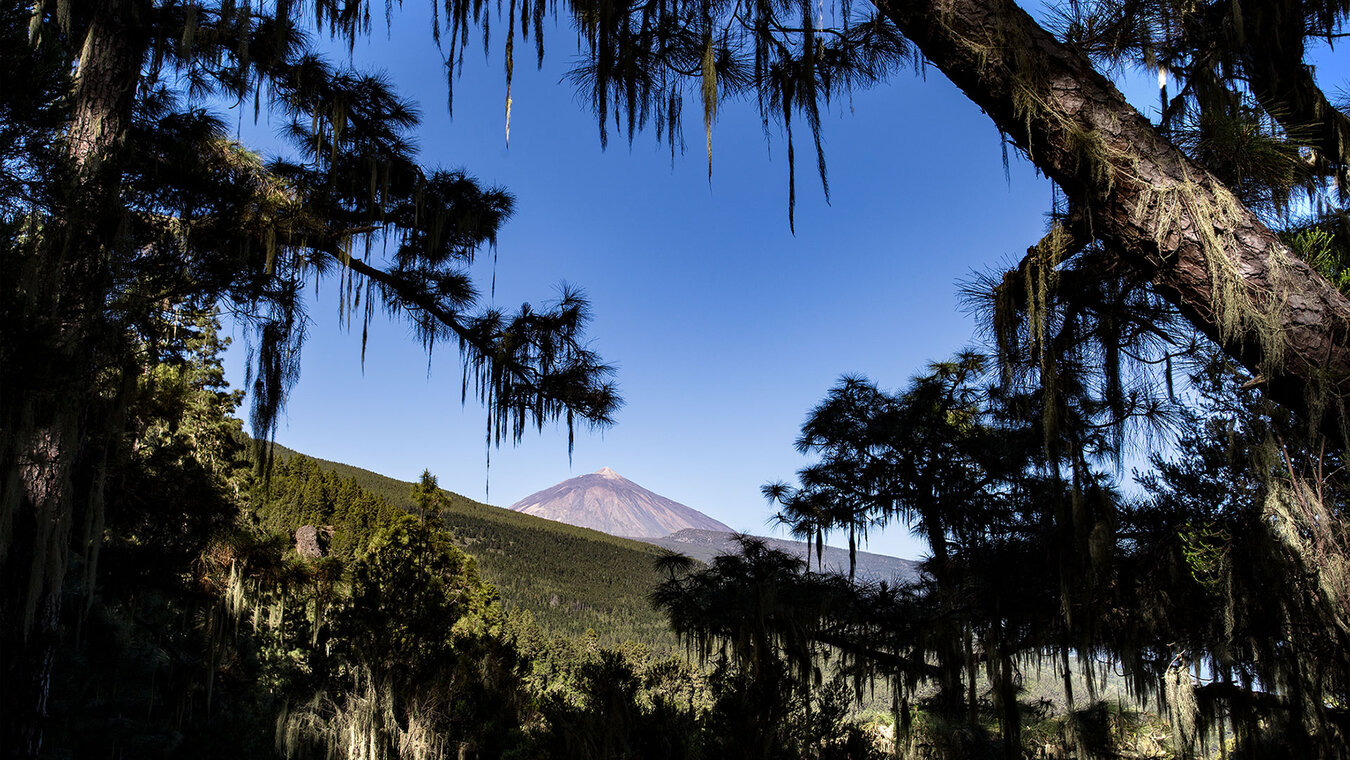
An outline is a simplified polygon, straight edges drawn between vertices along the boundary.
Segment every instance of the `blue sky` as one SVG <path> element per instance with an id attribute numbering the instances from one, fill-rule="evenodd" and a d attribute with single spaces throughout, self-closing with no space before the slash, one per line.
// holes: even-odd
<path id="1" fill-rule="evenodd" d="M 609 466 L 635 482 L 746 532 L 769 532 L 760 484 L 792 477 L 806 462 L 791 446 L 806 413 L 842 373 L 861 373 L 891 389 L 971 342 L 974 323 L 960 308 L 956 284 L 971 273 L 1015 261 L 1043 232 L 1051 185 L 1015 154 L 1005 177 L 999 136 L 992 123 L 934 68 L 924 77 L 899 72 L 890 83 L 837 102 L 823 121 L 832 197 L 824 201 L 807 143 L 799 133 L 796 235 L 788 231 L 786 144 L 775 127 L 767 143 L 753 102 L 723 104 L 714 133 L 713 175 L 709 182 L 696 96 L 685 109 L 687 152 L 675 157 L 649 133 L 601 148 L 593 115 L 562 75 L 577 54 L 572 31 L 550 22 L 545 69 L 536 72 L 529 52 L 516 64 L 509 148 L 505 141 L 503 68 L 499 43 L 488 61 L 473 46 L 455 88 L 454 119 L 447 116 L 441 58 L 430 41 L 425 7 L 412 3 L 352 54 L 357 67 L 385 71 L 403 94 L 420 102 L 424 119 L 419 135 L 424 163 L 465 170 L 516 195 L 518 211 L 500 235 L 494 302 L 506 309 L 552 297 L 563 281 L 582 287 L 594 305 L 593 346 L 619 368 L 618 381 L 626 401 L 615 426 L 602 432 L 579 431 L 570 465 L 564 430 L 549 430 L 492 453 L 488 471 L 482 409 L 460 405 L 458 354 L 446 345 L 429 360 L 406 326 L 381 319 L 372 326 L 363 370 L 359 335 L 340 328 L 333 285 L 319 290 L 302 369 L 276 440 L 289 447 L 410 481 L 429 468 L 444 487 L 483 500 L 504 506 L 558 481 Z M 907 557 L 922 555 L 922 545 L 899 527 L 872 537 L 870 550 Z M 247 143 L 264 147 L 275 124 L 251 125 L 251 108 L 240 122 Z M 232 382 L 242 387 L 244 333 L 238 333 L 228 366 Z M 474 269 L 485 292 L 493 270 L 489 255 Z"/>

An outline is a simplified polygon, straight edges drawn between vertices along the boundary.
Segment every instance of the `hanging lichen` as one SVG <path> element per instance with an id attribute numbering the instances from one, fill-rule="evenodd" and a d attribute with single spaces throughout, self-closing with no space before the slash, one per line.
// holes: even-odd
<path id="1" fill-rule="evenodd" d="M 426 695 L 409 697 L 407 705 L 402 709 L 397 706 L 393 688 L 387 683 L 377 683 L 370 671 L 360 670 L 356 675 L 356 687 L 341 695 L 333 697 L 320 692 L 304 705 L 284 710 L 277 718 L 276 749 L 287 757 L 303 756 L 311 746 L 323 747 L 329 756 L 338 756 L 351 760 L 440 760 L 451 756 L 452 740 L 434 726 L 435 706 L 426 702 Z"/>

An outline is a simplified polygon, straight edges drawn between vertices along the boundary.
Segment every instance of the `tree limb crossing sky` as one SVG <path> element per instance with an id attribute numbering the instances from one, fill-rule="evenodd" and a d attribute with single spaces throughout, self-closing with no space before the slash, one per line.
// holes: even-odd
<path id="1" fill-rule="evenodd" d="M 385 71 L 403 96 L 418 100 L 425 119 L 419 133 L 424 164 L 467 170 L 485 183 L 502 185 L 517 197 L 517 211 L 500 236 L 497 257 L 484 256 L 474 271 L 485 292 L 495 280 L 495 302 L 505 308 L 553 298 L 561 281 L 584 288 L 596 314 L 590 332 L 599 353 L 619 367 L 619 386 L 627 402 L 614 427 L 600 434 L 580 430 L 570 465 L 564 429 L 529 435 L 519 447 L 492 451 L 488 472 L 482 408 L 460 404 L 460 370 L 454 346 L 438 346 L 431 362 L 404 326 L 376 318 L 362 368 L 360 324 L 349 333 L 339 326 L 335 294 L 320 292 L 299 383 L 291 395 L 277 442 L 307 453 L 412 481 L 428 467 L 444 487 L 503 506 L 561 480 L 605 467 L 745 532 L 770 532 L 760 484 L 789 479 L 807 462 L 792 449 L 803 417 L 842 373 L 861 373 L 891 389 L 972 342 L 974 322 L 958 302 L 957 283 L 973 272 L 1014 262 L 1044 233 L 1052 186 L 1014 153 L 1005 177 L 1000 139 L 992 123 L 934 68 L 921 77 L 902 72 L 880 87 L 837 100 L 822 120 L 832 197 L 824 201 L 807 138 L 798 135 L 796 235 L 788 230 L 786 141 L 773 124 L 767 141 L 753 101 L 722 104 L 713 136 L 712 177 L 708 179 L 700 108 L 695 96 L 686 102 L 686 150 L 675 155 L 648 130 L 628 145 L 615 128 L 605 151 L 586 100 L 563 76 L 578 54 L 570 30 L 550 23 L 544 70 L 518 52 L 508 146 L 505 137 L 505 82 L 499 44 L 487 60 L 471 51 L 455 87 L 454 118 L 447 114 L 442 58 L 431 41 L 425 7 L 408 5 L 394 19 L 390 31 L 359 42 L 351 58 L 359 69 Z M 897 526 L 871 538 L 870 551 L 917 558 L 923 545 Z M 253 122 L 251 105 L 236 111 L 242 141 L 266 152 L 280 123 Z M 245 333 L 237 331 L 229 365 L 232 384 L 243 387 Z M 1326 53 L 1320 78 L 1329 92 L 1345 79 L 1345 63 Z M 1140 77 L 1130 85 L 1147 114 L 1157 96 L 1153 77 Z"/>

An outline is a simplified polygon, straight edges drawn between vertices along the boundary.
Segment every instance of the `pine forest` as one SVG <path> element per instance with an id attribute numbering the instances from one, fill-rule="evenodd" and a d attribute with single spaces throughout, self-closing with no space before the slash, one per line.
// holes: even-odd
<path id="1" fill-rule="evenodd" d="M 1350 105 L 1337 82 L 1348 0 L 866 0 L 430 0 L 0 0 L 0 743 L 9 758 L 673 759 L 1350 759 L 1350 178 Z M 489 467 L 505 451 L 548 444 L 566 462 L 606 434 L 650 423 L 647 385 L 625 386 L 626 358 L 600 350 L 623 326 L 575 285 L 510 310 L 498 304 L 518 197 L 461 169 L 442 169 L 430 109 L 472 122 L 481 48 L 507 142 L 524 69 L 559 70 L 572 107 L 598 139 L 592 163 L 637 161 L 653 137 L 671 174 L 691 162 L 718 204 L 718 167 L 747 152 L 718 142 L 720 124 L 746 118 L 761 132 L 783 185 L 767 189 L 788 239 L 832 217 L 840 161 L 868 161 L 828 136 L 872 98 L 943 85 L 988 128 L 1014 203 L 1014 168 L 1050 187 L 1034 237 L 979 255 L 982 266 L 952 287 L 976 333 L 882 381 L 839 365 L 775 447 L 795 457 L 789 470 L 756 472 L 755 517 L 806 550 L 744 534 L 710 561 L 472 500 L 428 456 L 411 482 L 377 474 L 367 461 L 328 462 L 288 439 L 287 406 L 305 368 L 329 369 L 310 337 L 331 321 L 354 337 L 362 370 L 392 323 L 483 425 L 469 432 Z M 874 346 L 893 352 L 937 327 L 857 321 L 813 342 L 793 325 L 829 319 L 828 278 L 852 265 L 845 221 L 812 275 L 764 264 L 693 219 L 699 249 L 674 262 L 656 252 L 665 216 L 640 221 L 642 240 L 597 206 L 584 247 L 620 248 L 635 302 L 685 301 L 675 325 L 696 347 L 642 335 L 670 379 L 661 465 L 677 469 L 682 422 L 711 448 L 737 438 L 792 365 Z M 779 309 L 705 315 L 708 301 L 656 273 L 716 261 L 702 290 L 745 265 Z M 421 82 L 402 81 L 355 52 L 411 17 L 437 52 Z M 851 566 L 878 536 L 899 531 L 920 547 L 913 577 L 877 580 Z M 390 387 L 351 390 L 334 417 L 366 417 Z M 747 354 L 762 376 L 747 390 L 719 373 L 728 354 Z M 706 410 L 682 398 L 689 364 L 726 405 Z M 950 229 L 998 227 L 994 210 L 951 206 Z M 885 232 L 917 282 L 924 265 L 899 221 Z M 540 164 L 529 171 L 585 201 L 586 180 Z M 924 147 L 955 174 L 987 158 Z M 782 342 L 751 346 L 749 325 L 778 321 Z M 939 178 L 896 175 L 880 197 Z M 826 568 L 825 546 L 847 549 L 849 567 Z M 905 119 L 941 120 L 916 98 Z M 928 297 L 892 281 L 895 302 Z"/>

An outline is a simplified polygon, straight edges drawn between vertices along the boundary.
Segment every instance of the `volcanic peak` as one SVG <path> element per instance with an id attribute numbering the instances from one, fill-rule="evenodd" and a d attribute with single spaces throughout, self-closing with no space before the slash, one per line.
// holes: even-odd
<path id="1" fill-rule="evenodd" d="M 524 498 L 511 506 L 512 510 L 619 536 L 641 538 L 664 536 L 688 528 L 722 531 L 730 531 L 727 526 L 691 508 L 650 491 L 623 477 L 609 467 L 604 467 L 596 472 L 572 478 Z"/>

